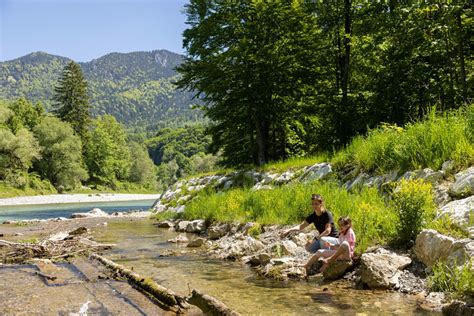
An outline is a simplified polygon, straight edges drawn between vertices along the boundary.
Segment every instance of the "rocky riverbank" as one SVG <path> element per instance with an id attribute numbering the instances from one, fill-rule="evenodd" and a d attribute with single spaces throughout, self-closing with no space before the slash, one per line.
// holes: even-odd
<path id="1" fill-rule="evenodd" d="M 290 235 L 283 239 L 278 236 L 287 227 L 277 226 L 259 226 L 253 223 L 239 224 L 217 223 L 208 226 L 204 220 L 183 221 L 178 220 L 155 223 L 158 227 L 171 229 L 182 233 L 168 242 L 186 243 L 188 247 L 204 247 L 206 252 L 213 257 L 226 260 L 237 260 L 254 267 L 256 273 L 266 277 L 282 280 L 295 279 L 304 279 L 322 286 L 333 280 L 343 279 L 349 282 L 350 286 L 359 289 L 387 290 L 419 295 L 425 299 L 421 307 L 428 310 L 440 311 L 444 308 L 451 308 L 451 301 L 441 293 L 430 293 L 427 284 L 427 272 L 437 259 L 446 259 L 461 263 L 467 261 L 474 256 L 474 243 L 471 239 L 457 240 L 440 234 L 432 230 L 425 230 L 419 236 L 414 247 L 406 253 L 384 247 L 373 247 L 350 262 L 338 261 L 323 273 L 317 273 L 318 267 L 314 266 L 312 272 L 308 278 L 302 266 L 311 256 L 303 249 L 306 241 L 313 238 L 314 234 L 308 231 Z M 473 311 L 473 302 L 463 302 L 464 309 L 469 312 Z"/>

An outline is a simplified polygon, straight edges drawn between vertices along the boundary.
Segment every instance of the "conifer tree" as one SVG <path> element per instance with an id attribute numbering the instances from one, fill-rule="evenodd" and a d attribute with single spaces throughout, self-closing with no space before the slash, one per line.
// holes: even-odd
<path id="1" fill-rule="evenodd" d="M 54 99 L 57 103 L 57 109 L 53 112 L 62 120 L 70 123 L 76 134 L 80 136 L 84 143 L 87 137 L 88 127 L 90 123 L 90 110 L 89 97 L 87 93 L 87 83 L 82 72 L 80 65 L 71 60 L 65 67 L 58 81 L 58 85 L 55 88 L 55 92 Z"/>

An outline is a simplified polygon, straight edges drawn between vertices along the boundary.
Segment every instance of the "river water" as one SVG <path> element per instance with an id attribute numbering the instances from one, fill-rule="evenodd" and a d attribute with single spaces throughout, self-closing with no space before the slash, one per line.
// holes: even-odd
<path id="1" fill-rule="evenodd" d="M 190 291 L 195 288 L 219 299 L 231 308 L 248 315 L 313 315 L 318 314 L 363 315 L 397 314 L 402 315 L 440 315 L 420 310 L 417 306 L 417 297 L 394 292 L 361 290 L 352 289 L 348 283 L 341 281 L 325 284 L 302 281 L 289 281 L 285 282 L 261 278 L 248 266 L 234 262 L 215 260 L 208 257 L 204 251 L 170 243 L 166 240 L 176 237 L 177 233 L 153 226 L 151 220 L 144 220 L 131 225 L 127 222 L 111 223 L 105 228 L 98 229 L 93 233 L 96 241 L 114 243 L 118 246 L 103 255 L 145 276 L 151 277 L 157 282 L 182 295 L 188 295 Z M 189 234 L 188 238 L 193 239 L 195 235 Z"/>
<path id="2" fill-rule="evenodd" d="M 152 200 L 121 201 L 119 202 L 101 202 L 79 203 L 46 204 L 40 205 L 27 205 L 5 206 L 0 206 L 0 223 L 4 221 L 11 220 L 44 219 L 63 217 L 69 218 L 73 213 L 82 212 L 87 212 L 96 207 L 108 213 L 119 212 L 124 212 L 134 210 L 141 210 L 141 211 L 150 209 L 156 199 Z"/>

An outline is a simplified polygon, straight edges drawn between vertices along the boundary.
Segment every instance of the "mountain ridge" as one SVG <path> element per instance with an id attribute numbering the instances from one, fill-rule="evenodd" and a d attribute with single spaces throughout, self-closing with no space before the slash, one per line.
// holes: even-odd
<path id="1" fill-rule="evenodd" d="M 192 102 L 192 93 L 177 90 L 173 83 L 177 80 L 178 76 L 174 68 L 183 62 L 184 56 L 164 49 L 159 49 L 150 51 L 139 51 L 127 53 L 112 52 L 87 62 L 78 62 L 82 69 L 88 84 L 91 101 L 91 109 L 93 116 L 110 113 L 123 123 L 130 126 L 155 124 L 168 125 L 178 125 L 183 122 L 192 121 L 198 121 L 202 119 L 201 113 L 191 109 Z M 0 98 L 11 100 L 21 97 L 25 97 L 34 102 L 41 101 L 49 111 L 54 107 L 53 95 L 55 86 L 64 66 L 73 59 L 44 52 L 36 51 L 9 61 L 0 62 Z"/>

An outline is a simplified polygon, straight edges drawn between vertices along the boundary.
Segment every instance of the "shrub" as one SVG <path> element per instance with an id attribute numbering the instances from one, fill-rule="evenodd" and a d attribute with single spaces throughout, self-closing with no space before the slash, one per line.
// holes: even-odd
<path id="1" fill-rule="evenodd" d="M 449 293 L 454 298 L 472 297 L 474 294 L 474 272 L 471 260 L 462 266 L 450 265 L 445 262 L 439 261 L 432 267 L 433 274 L 429 277 L 428 282 L 431 291 L 444 292 Z"/>
<path id="2" fill-rule="evenodd" d="M 433 220 L 436 213 L 436 208 L 433 201 L 431 184 L 427 183 L 420 179 L 414 180 L 402 180 L 392 194 L 391 204 L 398 217 L 397 228 L 397 241 L 401 244 L 405 245 L 415 240 L 416 237 L 423 227 L 425 227 L 427 223 Z"/>

